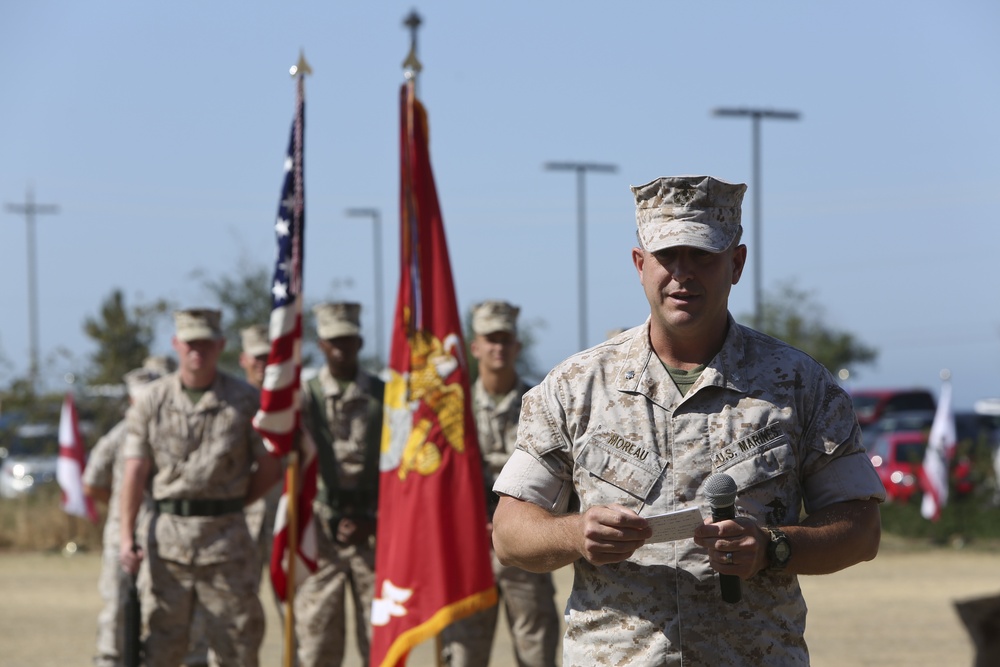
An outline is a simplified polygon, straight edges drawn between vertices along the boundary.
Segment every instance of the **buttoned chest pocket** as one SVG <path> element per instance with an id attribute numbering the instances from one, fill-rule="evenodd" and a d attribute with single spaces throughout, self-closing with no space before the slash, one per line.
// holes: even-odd
<path id="1" fill-rule="evenodd" d="M 629 441 L 614 433 L 603 432 L 594 435 L 585 444 L 576 459 L 577 478 L 577 490 L 584 507 L 614 503 L 620 504 L 638 512 L 652 498 L 661 482 L 667 462 L 649 447 Z"/>
<path id="2" fill-rule="evenodd" d="M 162 412 L 157 420 L 150 424 L 149 439 L 158 457 L 166 457 L 158 461 L 158 465 L 167 465 L 172 462 L 185 460 L 198 444 L 197 434 L 192 434 L 186 415 L 183 411 L 168 409 Z"/>
<path id="3" fill-rule="evenodd" d="M 796 472 L 797 464 L 795 452 L 788 441 L 780 441 L 748 458 L 717 470 L 730 475 L 736 483 L 738 490 L 736 503 L 742 514 L 749 515 L 766 525 L 786 525 L 798 522 L 798 516 L 801 505 L 801 490 Z"/>
<path id="4" fill-rule="evenodd" d="M 166 452 L 170 460 L 176 461 L 185 459 L 194 448 L 194 444 L 184 431 L 179 432 L 168 430 L 162 430 L 151 439 L 155 444 L 155 449 L 161 450 Z"/>
<path id="5" fill-rule="evenodd" d="M 205 435 L 205 445 L 211 452 L 212 458 L 224 458 L 233 460 L 237 465 L 250 464 L 246 436 L 249 426 L 249 419 L 232 409 L 223 409 L 204 415 L 203 431 Z"/>

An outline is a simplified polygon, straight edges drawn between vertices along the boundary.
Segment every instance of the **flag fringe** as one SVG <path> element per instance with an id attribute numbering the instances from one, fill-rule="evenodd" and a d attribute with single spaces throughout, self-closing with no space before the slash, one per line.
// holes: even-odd
<path id="1" fill-rule="evenodd" d="M 404 632 L 397 637 L 390 646 L 381 664 L 382 667 L 389 667 L 400 664 L 410 652 L 419 644 L 437 635 L 450 624 L 497 604 L 498 600 L 497 589 L 493 587 L 464 598 L 442 608 L 427 621 Z"/>

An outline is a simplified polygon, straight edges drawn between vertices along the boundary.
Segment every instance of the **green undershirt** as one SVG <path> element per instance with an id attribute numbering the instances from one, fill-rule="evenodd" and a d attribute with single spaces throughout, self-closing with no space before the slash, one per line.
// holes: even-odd
<path id="1" fill-rule="evenodd" d="M 187 387 L 183 387 L 183 391 L 188 397 L 192 404 L 193 405 L 197 405 L 200 400 L 208 390 L 208 388 L 200 389 L 192 389 Z"/>
<path id="2" fill-rule="evenodd" d="M 706 367 L 704 364 L 698 366 L 690 370 L 685 370 L 673 368 L 664 364 L 664 367 L 674 381 L 682 396 L 686 396 L 687 391 L 692 387 Z"/>

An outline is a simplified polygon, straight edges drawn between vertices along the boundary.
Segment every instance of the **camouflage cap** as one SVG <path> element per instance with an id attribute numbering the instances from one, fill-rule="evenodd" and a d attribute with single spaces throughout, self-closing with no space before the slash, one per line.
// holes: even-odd
<path id="1" fill-rule="evenodd" d="M 636 203 L 636 217 L 639 240 L 644 250 L 652 252 L 675 246 L 689 246 L 717 253 L 728 248 L 736 236 L 741 224 L 741 204 L 747 185 L 727 183 L 710 176 L 677 176 L 659 178 L 644 185 L 631 187 Z"/>
<path id="2" fill-rule="evenodd" d="M 241 330 L 241 347 L 243 352 L 249 356 L 254 357 L 269 355 L 271 346 L 269 340 L 269 331 L 267 326 L 260 324 L 255 324 Z"/>
<path id="3" fill-rule="evenodd" d="M 175 311 L 174 314 L 176 336 L 179 340 L 187 342 L 197 340 L 212 339 L 216 340 L 223 338 L 221 327 L 221 314 L 219 310 L 197 308 Z"/>
<path id="4" fill-rule="evenodd" d="M 473 306 L 472 328 L 474 333 L 478 335 L 486 335 L 500 331 L 516 334 L 517 330 L 517 319 L 520 309 L 507 302 L 498 300 L 488 300 Z"/>
<path id="5" fill-rule="evenodd" d="M 166 374 L 156 369 L 150 368 L 145 366 L 129 371 L 122 377 L 129 395 L 134 400 L 139 389 Z"/>
<path id="6" fill-rule="evenodd" d="M 330 339 L 339 337 L 360 335 L 360 316 L 361 304 L 351 302 L 330 302 L 316 305 L 312 310 L 316 318 L 317 332 L 320 339 Z"/>

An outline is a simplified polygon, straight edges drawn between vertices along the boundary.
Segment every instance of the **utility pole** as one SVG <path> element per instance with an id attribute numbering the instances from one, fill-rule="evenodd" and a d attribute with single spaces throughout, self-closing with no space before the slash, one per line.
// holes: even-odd
<path id="1" fill-rule="evenodd" d="M 5 204 L 8 212 L 24 216 L 27 228 L 28 295 L 29 309 L 30 367 L 29 373 L 32 390 L 36 390 L 39 370 L 39 344 L 38 321 L 36 262 L 35 223 L 35 216 L 39 214 L 58 214 L 58 205 L 36 204 L 33 189 L 31 185 L 27 189 L 24 204 Z"/>
<path id="2" fill-rule="evenodd" d="M 578 257 L 578 322 L 579 350 L 587 349 L 587 287 L 585 210 L 586 206 L 585 195 L 585 176 L 588 171 L 611 173 L 617 172 L 617 165 L 573 162 L 549 162 L 544 165 L 545 170 L 558 171 L 575 171 L 577 176 L 577 215 Z"/>
<path id="3" fill-rule="evenodd" d="M 753 108 L 717 108 L 713 110 L 713 115 L 721 117 L 751 117 L 752 123 L 753 179 L 752 184 L 754 217 L 753 240 L 754 311 L 754 327 L 759 329 L 762 325 L 762 288 L 761 281 L 762 262 L 761 253 L 762 237 L 760 159 L 760 122 L 762 118 L 784 120 L 798 120 L 801 114 L 796 111 L 781 111 Z"/>
<path id="4" fill-rule="evenodd" d="M 372 208 L 351 208 L 346 210 L 346 215 L 352 217 L 369 217 L 373 224 L 373 256 L 375 300 L 375 323 L 376 357 L 380 367 L 385 361 L 383 354 L 383 302 L 382 298 L 383 294 L 382 281 L 383 277 L 382 264 L 382 242 L 380 213 L 378 209 Z"/>

